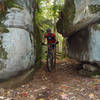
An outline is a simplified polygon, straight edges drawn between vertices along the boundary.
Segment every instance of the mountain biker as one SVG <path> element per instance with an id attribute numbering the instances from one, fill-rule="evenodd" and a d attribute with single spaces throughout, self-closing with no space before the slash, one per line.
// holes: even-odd
<path id="1" fill-rule="evenodd" d="M 56 45 L 58 42 L 56 39 L 56 35 L 53 33 L 51 33 L 51 29 L 49 28 L 48 27 L 47 32 L 44 36 L 43 43 L 42 44 L 46 43 L 45 42 L 45 39 L 47 39 L 47 43 L 50 44 L 52 44 L 54 54 L 54 58 L 56 62 Z"/>

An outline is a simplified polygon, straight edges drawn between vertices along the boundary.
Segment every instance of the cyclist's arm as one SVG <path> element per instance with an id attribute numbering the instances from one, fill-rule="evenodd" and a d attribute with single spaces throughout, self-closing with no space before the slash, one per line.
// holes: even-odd
<path id="1" fill-rule="evenodd" d="M 43 41 L 44 44 L 46 39 L 46 38 L 44 36 Z"/>

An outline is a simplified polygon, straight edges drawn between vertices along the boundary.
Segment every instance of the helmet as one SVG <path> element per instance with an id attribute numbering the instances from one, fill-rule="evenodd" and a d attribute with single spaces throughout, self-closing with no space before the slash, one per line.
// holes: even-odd
<path id="1" fill-rule="evenodd" d="M 47 33 L 51 33 L 51 29 L 49 27 L 47 30 Z"/>

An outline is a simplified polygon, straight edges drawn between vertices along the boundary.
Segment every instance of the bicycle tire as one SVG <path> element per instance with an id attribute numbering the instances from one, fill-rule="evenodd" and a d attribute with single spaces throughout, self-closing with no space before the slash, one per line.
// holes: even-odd
<path id="1" fill-rule="evenodd" d="M 51 72 L 53 68 L 53 55 L 52 51 L 49 51 L 48 55 L 47 56 L 47 68 L 49 72 Z"/>

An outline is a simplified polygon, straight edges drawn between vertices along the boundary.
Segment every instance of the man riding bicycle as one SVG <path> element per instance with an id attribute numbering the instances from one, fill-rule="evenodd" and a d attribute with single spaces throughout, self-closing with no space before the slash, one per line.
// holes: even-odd
<path id="1" fill-rule="evenodd" d="M 56 45 L 58 42 L 56 39 L 56 35 L 53 33 L 51 33 L 51 29 L 49 28 L 48 27 L 47 32 L 44 36 L 43 43 L 42 43 L 43 45 L 45 43 L 45 39 L 47 39 L 47 43 L 50 44 L 52 44 L 53 51 L 54 53 L 54 58 L 56 62 Z M 48 46 L 49 46 L 49 45 L 48 44 Z"/>

